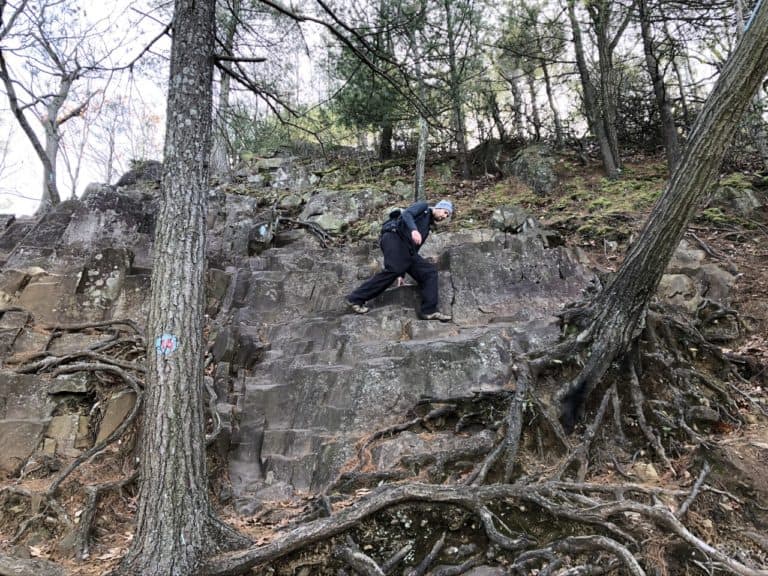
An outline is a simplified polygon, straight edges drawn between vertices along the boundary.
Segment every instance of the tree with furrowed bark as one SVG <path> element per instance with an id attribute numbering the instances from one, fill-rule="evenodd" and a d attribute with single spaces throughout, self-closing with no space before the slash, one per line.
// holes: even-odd
<path id="1" fill-rule="evenodd" d="M 579 417 L 585 400 L 615 360 L 628 349 L 642 327 L 650 301 L 668 264 L 701 200 L 713 184 L 725 154 L 741 119 L 768 71 L 768 6 L 761 0 L 756 7 L 748 30 L 742 38 L 724 69 L 697 120 L 682 158 L 665 191 L 656 203 L 640 236 L 631 248 L 613 281 L 605 287 L 595 301 L 570 313 L 570 320 L 582 330 L 573 343 L 561 348 L 557 354 L 571 356 L 587 349 L 586 362 L 564 397 L 562 416 L 564 426 L 569 430 Z"/>
<path id="2" fill-rule="evenodd" d="M 206 214 L 212 122 L 212 76 L 214 61 L 214 28 L 215 0 L 175 0 L 161 199 L 154 248 L 154 261 L 147 333 L 148 348 L 147 353 L 146 405 L 141 433 L 140 464 L 141 469 L 137 528 L 128 553 L 117 570 L 117 574 L 151 576 L 196 574 L 205 556 L 246 544 L 247 540 L 215 518 L 208 496 L 203 409 L 203 344 Z"/>

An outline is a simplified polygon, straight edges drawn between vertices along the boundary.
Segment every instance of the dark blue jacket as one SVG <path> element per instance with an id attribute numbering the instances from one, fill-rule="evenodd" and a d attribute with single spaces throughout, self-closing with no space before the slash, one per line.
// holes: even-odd
<path id="1" fill-rule="evenodd" d="M 411 231 L 418 230 L 422 238 L 422 244 L 419 246 L 413 246 L 418 250 L 424 243 L 429 235 L 432 218 L 432 212 L 427 202 L 418 202 L 413 204 L 401 213 L 399 231 L 402 236 L 412 243 L 411 238 Z"/>

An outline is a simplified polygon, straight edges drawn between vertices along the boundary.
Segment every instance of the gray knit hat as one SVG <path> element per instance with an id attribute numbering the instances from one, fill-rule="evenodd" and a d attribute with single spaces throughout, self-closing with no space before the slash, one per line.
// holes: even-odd
<path id="1" fill-rule="evenodd" d="M 436 209 L 442 209 L 447 210 L 449 214 L 452 214 L 453 210 L 453 205 L 451 201 L 443 199 L 443 200 L 439 201 L 434 207 Z"/>

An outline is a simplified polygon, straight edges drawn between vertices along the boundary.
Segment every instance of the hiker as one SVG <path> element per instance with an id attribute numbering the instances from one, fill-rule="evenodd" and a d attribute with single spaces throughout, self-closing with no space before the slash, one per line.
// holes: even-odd
<path id="1" fill-rule="evenodd" d="M 453 213 L 453 204 L 447 200 L 442 200 L 432 207 L 425 202 L 417 202 L 400 213 L 399 217 L 390 219 L 382 228 L 380 247 L 384 256 L 384 269 L 366 281 L 346 297 L 347 301 L 354 313 L 365 314 L 370 310 L 365 303 L 379 295 L 396 279 L 402 279 L 407 272 L 420 286 L 422 300 L 418 318 L 426 320 L 450 321 L 451 317 L 438 311 L 438 276 L 436 266 L 422 257 L 417 253 L 429 235 L 431 223 L 447 219 Z"/>

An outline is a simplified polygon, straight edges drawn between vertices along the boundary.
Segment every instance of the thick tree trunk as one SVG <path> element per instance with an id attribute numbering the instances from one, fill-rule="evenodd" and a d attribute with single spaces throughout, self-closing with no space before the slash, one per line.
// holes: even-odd
<path id="1" fill-rule="evenodd" d="M 650 21 L 645 0 L 638 0 L 638 6 L 646 65 L 653 86 L 656 102 L 662 122 L 663 136 L 668 166 L 671 175 L 679 161 L 680 151 L 678 137 L 671 105 L 667 93 L 666 85 L 655 54 L 650 25 Z"/>
<path id="2" fill-rule="evenodd" d="M 141 476 L 137 526 L 130 550 L 118 569 L 119 574 L 151 576 L 187 575 L 195 573 L 207 553 L 218 550 L 226 532 L 213 517 L 208 497 L 203 410 L 203 329 L 206 226 L 206 205 L 210 152 L 215 0 L 176 0 L 175 6 L 168 101 L 162 198 L 158 215 L 148 327 L 146 407 L 141 434 Z"/>
<path id="3" fill-rule="evenodd" d="M 572 27 L 573 38 L 577 64 L 582 87 L 586 114 L 590 128 L 598 143 L 606 175 L 610 178 L 616 178 L 618 174 L 618 164 L 612 152 L 609 136 L 606 131 L 600 104 L 594 87 L 589 76 L 588 68 L 582 40 L 580 26 L 575 13 L 575 0 L 568 0 L 568 12 Z"/>
<path id="4" fill-rule="evenodd" d="M 696 121 L 691 136 L 680 163 L 665 191 L 655 205 L 638 240 L 631 248 L 613 282 L 604 289 L 591 307 L 597 314 L 587 333 L 581 335 L 578 340 L 591 342 L 590 355 L 583 369 L 564 398 L 562 418 L 566 427 L 572 425 L 585 399 L 616 357 L 626 350 L 642 323 L 649 302 L 702 197 L 713 183 L 725 153 L 752 98 L 768 72 L 768 2 L 761 1 L 757 7 L 751 26 L 738 44 Z"/>

